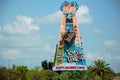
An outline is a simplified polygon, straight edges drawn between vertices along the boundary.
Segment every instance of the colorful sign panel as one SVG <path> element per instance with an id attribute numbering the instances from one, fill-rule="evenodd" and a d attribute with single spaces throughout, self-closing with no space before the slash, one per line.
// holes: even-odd
<path id="1" fill-rule="evenodd" d="M 60 39 L 59 42 L 56 46 L 56 50 L 54 60 L 54 65 L 53 69 L 54 71 L 63 70 L 85 70 L 87 69 L 86 65 L 86 61 L 84 55 L 82 44 L 83 44 L 81 36 L 79 34 L 78 24 L 76 18 L 75 14 L 78 8 L 78 7 L 77 3 L 73 1 L 74 2 L 67 2 L 65 0 L 61 7 L 61 9 L 63 13 L 61 24 L 60 31 L 60 37 L 59 35 Z"/>
<path id="2" fill-rule="evenodd" d="M 86 70 L 87 68 L 85 64 L 86 64 L 86 63 L 82 54 L 82 51 L 78 50 L 66 50 L 63 55 L 61 54 L 56 55 L 55 61 L 55 65 L 56 64 L 53 68 L 54 71 L 65 70 Z"/>

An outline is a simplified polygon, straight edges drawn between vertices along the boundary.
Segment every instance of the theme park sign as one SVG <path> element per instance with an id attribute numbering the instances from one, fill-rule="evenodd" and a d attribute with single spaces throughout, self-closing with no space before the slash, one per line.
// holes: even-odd
<path id="1" fill-rule="evenodd" d="M 79 33 L 78 25 L 76 17 L 76 11 L 77 11 L 79 6 L 78 5 L 75 0 L 70 2 L 65 0 L 62 4 L 60 8 L 63 14 L 62 13 L 62 17 L 60 29 L 59 41 L 57 45 L 56 44 L 56 48 L 54 60 L 54 65 L 53 70 L 55 71 L 64 70 L 62 71 L 67 70 L 85 70 L 87 69 L 86 64 L 86 62 L 83 51 L 83 44 L 82 39 Z"/>
<path id="2" fill-rule="evenodd" d="M 81 50 L 67 50 L 65 51 L 66 53 L 64 54 L 64 56 L 63 55 L 59 55 L 59 57 L 57 56 L 57 58 L 60 58 L 58 60 L 63 59 L 63 62 L 60 65 L 57 65 L 57 66 L 53 67 L 53 70 L 57 70 L 58 71 L 58 70 L 86 70 L 86 66 L 82 65 L 79 64 L 80 61 L 83 59 L 83 56 L 81 56 L 82 52 Z M 60 62 L 58 61 L 58 63 Z M 61 58 L 62 57 L 62 58 Z M 64 58 L 64 59 L 63 58 Z"/>
<path id="3" fill-rule="evenodd" d="M 79 50 L 66 50 L 67 54 L 67 58 L 66 56 L 68 62 L 70 63 L 71 62 L 77 62 L 83 59 L 83 57 L 81 55 L 81 51 Z"/>

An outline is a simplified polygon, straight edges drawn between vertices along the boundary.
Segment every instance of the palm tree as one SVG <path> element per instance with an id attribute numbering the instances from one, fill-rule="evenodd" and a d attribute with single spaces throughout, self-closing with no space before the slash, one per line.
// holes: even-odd
<path id="1" fill-rule="evenodd" d="M 106 75 L 113 73 L 113 72 L 109 66 L 108 68 L 109 64 L 104 61 L 105 60 L 99 59 L 93 62 L 95 63 L 92 65 L 92 71 L 90 72 L 92 72 L 101 77 L 101 78 L 105 78 Z"/>

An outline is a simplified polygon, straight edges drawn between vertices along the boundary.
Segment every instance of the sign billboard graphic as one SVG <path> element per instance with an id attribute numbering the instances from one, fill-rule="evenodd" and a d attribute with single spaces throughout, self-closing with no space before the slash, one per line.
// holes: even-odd
<path id="1" fill-rule="evenodd" d="M 84 55 L 83 48 L 83 44 L 82 39 L 79 33 L 78 25 L 76 17 L 76 12 L 78 9 L 78 4 L 74 1 L 70 2 L 66 1 L 64 1 L 61 6 L 60 8 L 63 14 L 62 15 L 61 25 L 60 27 L 59 40 L 58 44 L 56 46 L 56 50 L 54 60 L 54 65 L 53 69 L 54 71 L 63 70 L 85 70 L 87 69 L 86 65 L 86 61 Z"/>

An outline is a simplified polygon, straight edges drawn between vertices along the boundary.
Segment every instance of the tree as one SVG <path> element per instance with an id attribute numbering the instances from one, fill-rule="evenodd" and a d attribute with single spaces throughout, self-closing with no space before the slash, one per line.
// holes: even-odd
<path id="1" fill-rule="evenodd" d="M 16 70 L 9 68 L 4 67 L 0 67 L 0 80 L 16 80 L 20 77 L 19 76 L 16 71 Z"/>
<path id="2" fill-rule="evenodd" d="M 92 66 L 88 66 L 86 71 L 84 73 L 81 80 L 93 80 L 95 78 L 93 77 L 97 75 L 94 73 L 92 73 Z"/>
<path id="3" fill-rule="evenodd" d="M 109 75 L 107 74 L 111 75 L 109 74 L 113 74 L 113 72 L 109 66 L 108 68 L 109 64 L 104 61 L 105 60 L 99 59 L 93 62 L 95 63 L 92 65 L 92 68 L 91 72 L 94 73 L 99 76 L 103 79 L 107 78 L 105 77 Z"/>
<path id="4" fill-rule="evenodd" d="M 50 69 L 48 70 L 52 70 L 53 64 L 53 62 L 47 62 L 47 60 L 45 60 L 41 62 L 42 64 L 43 69 L 45 70 Z"/>
<path id="5" fill-rule="evenodd" d="M 8 80 L 9 79 L 9 75 L 7 71 L 6 67 L 0 67 L 0 80 Z"/>
<path id="6" fill-rule="evenodd" d="M 28 71 L 27 72 L 26 76 L 27 74 L 27 80 L 40 80 L 41 78 L 41 73 L 40 75 L 41 67 L 39 66 L 35 66 L 34 68 Z"/>
<path id="7" fill-rule="evenodd" d="M 53 64 L 53 62 L 48 62 L 48 69 L 52 70 Z"/>
<path id="8" fill-rule="evenodd" d="M 20 80 L 26 80 L 26 74 L 28 70 L 27 66 L 18 66 L 17 65 L 16 70 L 19 75 Z"/>
<path id="9" fill-rule="evenodd" d="M 41 62 L 42 64 L 43 69 L 46 69 L 44 70 L 48 69 L 48 65 L 47 60 L 45 60 Z"/>

